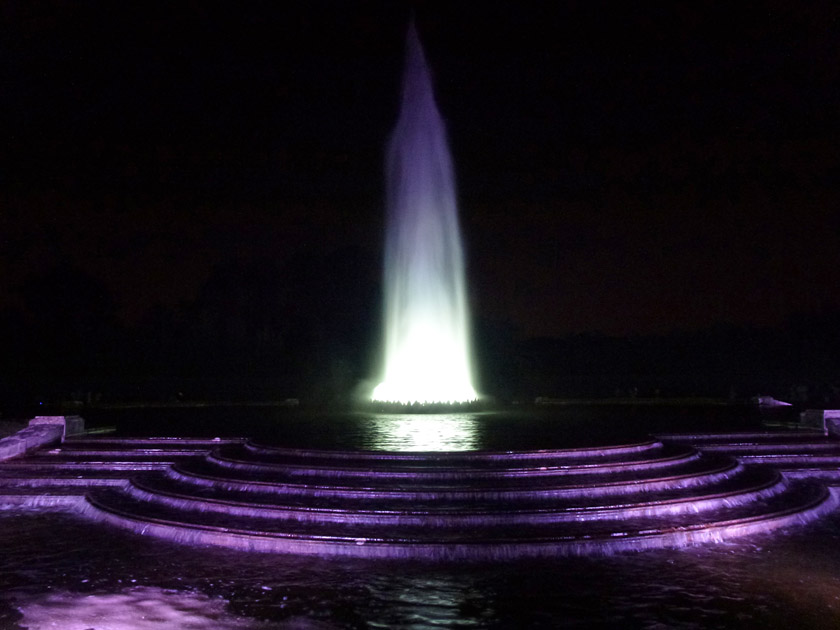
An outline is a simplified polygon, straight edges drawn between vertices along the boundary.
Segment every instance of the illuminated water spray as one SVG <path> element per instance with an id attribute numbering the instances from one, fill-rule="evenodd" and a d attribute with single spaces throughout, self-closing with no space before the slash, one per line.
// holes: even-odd
<path id="1" fill-rule="evenodd" d="M 385 259 L 385 378 L 373 391 L 373 400 L 404 403 L 465 402 L 477 399 L 471 376 L 468 309 L 465 294 L 464 264 L 458 219 L 453 170 L 444 125 L 435 103 L 430 73 L 413 23 L 408 33 L 400 115 L 389 144 L 386 160 L 387 228 Z"/>

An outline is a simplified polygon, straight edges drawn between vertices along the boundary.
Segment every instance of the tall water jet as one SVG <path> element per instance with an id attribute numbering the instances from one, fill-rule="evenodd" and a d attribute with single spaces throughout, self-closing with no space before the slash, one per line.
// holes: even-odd
<path id="1" fill-rule="evenodd" d="M 385 256 L 385 352 L 384 379 L 373 391 L 373 401 L 404 403 L 449 403 L 473 401 L 477 398 L 472 379 L 468 307 L 465 294 L 465 276 L 452 163 L 443 122 L 436 106 L 430 72 L 413 22 L 408 30 L 400 116 L 389 142 L 386 159 L 387 229 Z"/>

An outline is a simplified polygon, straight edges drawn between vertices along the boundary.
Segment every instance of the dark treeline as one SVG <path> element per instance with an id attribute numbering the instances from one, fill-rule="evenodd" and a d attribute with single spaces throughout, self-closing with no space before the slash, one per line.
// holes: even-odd
<path id="1" fill-rule="evenodd" d="M 381 331 L 379 261 L 355 247 L 324 254 L 299 254 L 282 263 L 264 261 L 227 263 L 214 269 L 197 296 L 177 307 L 152 306 L 143 320 L 130 326 L 120 320 L 115 300 L 101 282 L 69 264 L 35 273 L 18 289 L 17 300 L 0 311 L 0 341 L 4 349 L 0 366 L 0 412 L 28 409 L 42 401 L 76 400 L 274 400 L 292 397 L 322 403 L 345 403 L 372 385 L 371 379 L 378 371 Z M 553 338 L 528 338 L 512 324 L 476 318 L 475 339 L 480 391 L 503 401 L 532 400 L 536 397 L 594 397 L 709 396 L 743 398 L 763 393 L 808 404 L 840 404 L 840 310 L 828 306 L 821 313 L 796 316 L 778 328 L 723 325 L 696 331 L 619 338 L 592 333 Z"/>
<path id="2" fill-rule="evenodd" d="M 263 399 L 270 400 L 296 397 L 334 402 L 345 398 L 370 369 L 379 335 L 379 263 L 353 247 L 323 255 L 297 254 L 282 263 L 263 260 L 227 263 L 214 269 L 196 296 L 176 307 L 151 306 L 143 320 L 129 326 L 120 320 L 114 299 L 102 283 L 71 264 L 55 267 L 30 277 L 18 291 L 19 302 L 0 312 L 0 341 L 4 349 L 0 366 L 0 395 L 7 408 L 68 399 L 89 400 Z"/>
<path id="3" fill-rule="evenodd" d="M 803 314 L 790 319 L 784 326 L 769 328 L 721 324 L 697 331 L 677 331 L 661 335 L 614 337 L 597 334 L 581 334 L 558 338 L 517 338 L 511 326 L 492 326 L 483 333 L 479 348 L 483 350 L 486 388 L 505 398 L 532 399 L 537 396 L 580 397 L 609 397 L 706 396 L 741 399 L 761 395 L 771 395 L 784 400 L 805 404 L 840 404 L 840 311 L 832 309 L 819 314 Z"/>

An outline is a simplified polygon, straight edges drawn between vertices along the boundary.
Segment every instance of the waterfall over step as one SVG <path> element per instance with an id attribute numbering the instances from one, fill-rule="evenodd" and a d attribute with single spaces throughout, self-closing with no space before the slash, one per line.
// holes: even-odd
<path id="1" fill-rule="evenodd" d="M 587 448 L 523 451 L 407 452 L 293 449 L 240 440 L 67 439 L 60 448 L 48 448 L 0 463 L 0 505 L 71 509 L 91 519 L 140 534 L 189 544 L 278 553 L 449 560 L 483 560 L 566 555 L 602 554 L 714 542 L 806 523 L 838 507 L 840 442 L 826 437 L 775 434 L 671 435 L 631 444 Z"/>

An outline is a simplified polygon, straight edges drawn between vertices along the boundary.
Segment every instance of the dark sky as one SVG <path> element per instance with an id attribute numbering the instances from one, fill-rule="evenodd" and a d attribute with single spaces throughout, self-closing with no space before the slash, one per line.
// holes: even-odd
<path id="1" fill-rule="evenodd" d="M 840 132 L 840 6 L 836 2 L 700 3 L 415 2 L 417 25 L 435 75 L 439 105 L 447 122 L 456 167 L 473 307 L 480 317 L 509 320 L 528 335 L 557 335 L 585 331 L 625 334 L 699 328 L 720 322 L 778 325 L 793 313 L 840 304 Z M 0 299 L 9 300 L 26 277 L 53 264 L 74 264 L 107 283 L 128 320 L 138 320 L 151 305 L 189 302 L 217 263 L 308 254 L 316 256 L 349 244 L 378 258 L 383 245 L 383 147 L 397 114 L 404 36 L 411 8 L 402 2 L 301 2 L 283 9 L 278 2 L 12 2 L 0 4 L 0 119 L 4 127 L 0 186 Z"/>

